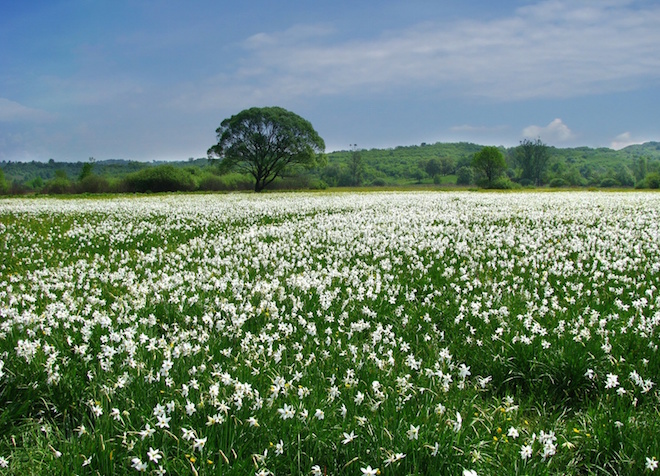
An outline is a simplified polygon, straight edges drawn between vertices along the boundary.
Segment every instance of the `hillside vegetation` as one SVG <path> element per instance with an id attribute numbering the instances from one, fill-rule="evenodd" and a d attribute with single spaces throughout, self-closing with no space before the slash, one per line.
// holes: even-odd
<path id="1" fill-rule="evenodd" d="M 169 162 L 145 162 L 118 160 L 96 161 L 92 158 L 87 162 L 59 162 L 51 159 L 47 162 L 0 162 L 0 194 L 61 193 L 102 193 L 127 192 L 248 190 L 253 188 L 251 177 L 238 174 L 220 174 L 216 163 L 203 158 Z M 445 186 L 466 186 L 483 185 L 478 170 L 473 169 L 472 158 L 484 146 L 470 143 L 423 143 L 415 146 L 401 146 L 389 149 L 347 150 L 328 152 L 325 166 L 298 176 L 279 179 L 268 188 L 275 189 L 301 189 L 335 187 L 440 185 Z M 660 184 L 660 142 L 648 142 L 618 150 L 586 147 L 570 148 L 546 147 L 549 160 L 539 183 L 532 184 L 522 178 L 517 156 L 518 147 L 499 148 L 506 159 L 507 167 L 503 176 L 492 185 L 498 188 L 512 188 L 531 185 L 557 187 L 569 186 L 658 188 Z"/>

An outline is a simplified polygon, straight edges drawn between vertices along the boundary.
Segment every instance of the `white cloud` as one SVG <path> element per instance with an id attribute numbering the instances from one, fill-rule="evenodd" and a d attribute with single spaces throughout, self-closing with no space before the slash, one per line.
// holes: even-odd
<path id="1" fill-rule="evenodd" d="M 15 122 L 34 121 L 38 122 L 45 121 L 52 119 L 54 117 L 49 113 L 42 110 L 30 108 L 18 103 L 5 98 L 0 98 L 0 122 Z"/>
<path id="2" fill-rule="evenodd" d="M 561 119 L 557 118 L 544 127 L 535 125 L 531 125 L 523 129 L 522 134 L 524 138 L 534 139 L 540 137 L 544 142 L 557 143 L 566 142 L 575 138 L 575 134 L 571 130 Z"/>
<path id="3" fill-rule="evenodd" d="M 456 95 L 481 96 L 503 101 L 537 98 L 575 97 L 583 95 L 628 90 L 660 79 L 660 5 L 652 2 L 615 0 L 594 2 L 587 0 L 546 0 L 517 9 L 507 16 L 486 20 L 465 20 L 452 23 L 431 19 L 427 22 L 369 39 L 344 40 L 329 27 L 294 27 L 283 32 L 253 35 L 244 42 L 245 54 L 238 68 L 210 86 L 206 92 L 212 97 L 222 90 L 220 101 L 240 97 L 247 103 L 256 103 L 261 96 L 281 100 L 318 95 L 392 93 L 413 88 L 435 95 Z M 250 92 L 248 97 L 234 93 L 237 83 Z"/>
<path id="4" fill-rule="evenodd" d="M 455 132 L 480 133 L 485 133 L 500 132 L 504 130 L 508 129 L 508 126 L 477 126 L 465 124 L 464 125 L 454 126 L 450 128 L 450 131 Z"/>
<path id="5" fill-rule="evenodd" d="M 619 150 L 631 145 L 637 144 L 641 144 L 645 142 L 644 140 L 637 140 L 633 138 L 630 132 L 625 132 L 620 134 L 611 142 L 610 147 L 615 150 Z"/>

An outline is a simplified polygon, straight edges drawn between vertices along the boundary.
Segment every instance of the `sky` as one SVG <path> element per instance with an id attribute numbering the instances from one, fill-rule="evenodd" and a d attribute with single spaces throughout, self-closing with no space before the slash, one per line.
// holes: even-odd
<path id="1" fill-rule="evenodd" d="M 117 159 L 148 161 L 206 157 L 206 150 L 217 142 L 215 130 L 223 120 L 249 107 L 281 106 L 309 120 L 326 143 L 326 150 L 385 148 L 435 142 L 462 142 L 511 147 L 526 139 L 537 139 L 557 147 L 620 147 L 660 139 L 660 4 L 657 0 L 279 0 L 0 0 L 0 160 L 39 160 L 74 161 Z"/>

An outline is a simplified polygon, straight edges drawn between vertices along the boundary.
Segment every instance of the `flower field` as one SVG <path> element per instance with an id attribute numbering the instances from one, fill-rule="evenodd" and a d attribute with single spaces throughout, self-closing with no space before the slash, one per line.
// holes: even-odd
<path id="1" fill-rule="evenodd" d="M 660 195 L 648 193 L 411 193 L 180 195 L 102 199 L 0 199 L 0 474 L 169 474 L 440 475 L 651 474 L 660 459 L 659 341 L 660 309 Z"/>

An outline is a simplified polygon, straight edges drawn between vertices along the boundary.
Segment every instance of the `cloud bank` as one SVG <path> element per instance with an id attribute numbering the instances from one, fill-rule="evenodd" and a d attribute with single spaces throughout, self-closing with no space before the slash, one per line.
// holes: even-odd
<path id="1" fill-rule="evenodd" d="M 566 124 L 565 125 L 561 119 L 557 118 L 544 127 L 533 125 L 529 126 L 523 129 L 522 134 L 523 138 L 532 139 L 541 138 L 543 141 L 553 143 L 564 143 L 573 140 L 576 136 Z"/>
<path id="2" fill-rule="evenodd" d="M 433 95 L 456 95 L 485 97 L 497 101 L 514 101 L 535 98 L 565 98 L 633 89 L 660 80 L 660 6 L 652 2 L 623 0 L 589 1 L 548 0 L 519 8 L 509 16 L 482 20 L 465 20 L 453 23 L 434 20 L 396 31 L 387 32 L 376 38 L 346 41 L 336 38 L 340 33 L 325 25 L 292 28 L 278 33 L 258 33 L 243 42 L 245 53 L 237 70 L 215 78 L 209 83 L 222 102 L 241 97 L 253 103 L 264 97 L 285 99 L 313 95 L 394 93 L 412 87 L 421 88 Z M 206 104 L 218 103 L 211 97 L 205 97 Z"/>

